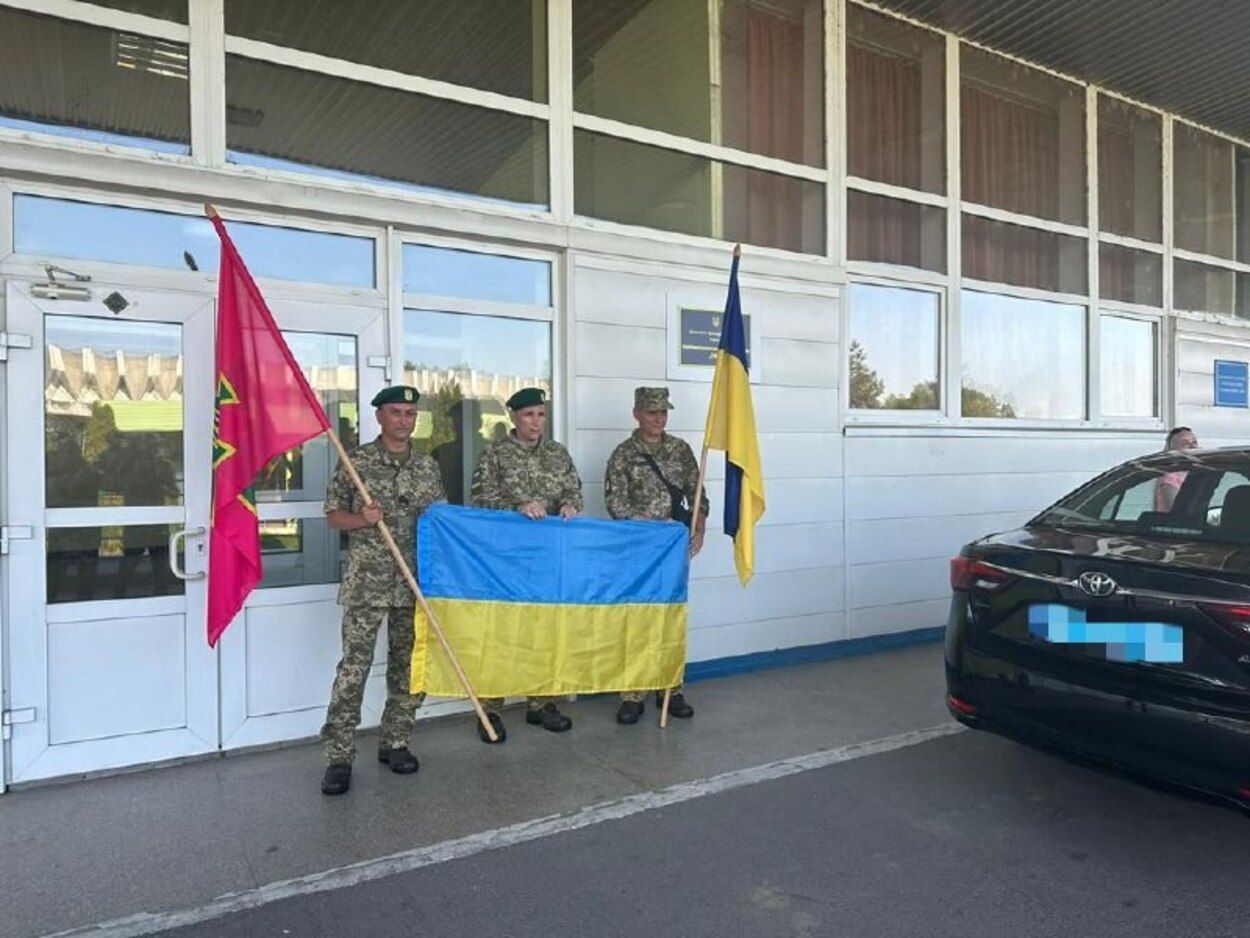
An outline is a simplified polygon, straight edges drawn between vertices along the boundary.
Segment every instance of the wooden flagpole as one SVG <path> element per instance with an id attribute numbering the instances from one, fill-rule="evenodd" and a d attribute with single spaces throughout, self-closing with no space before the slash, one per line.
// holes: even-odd
<path id="1" fill-rule="evenodd" d="M 477 714 L 480 723 L 492 742 L 496 742 L 498 737 L 468 678 L 446 638 L 441 626 L 429 605 L 408 563 L 384 519 L 380 519 L 376 526 L 395 561 L 449 659 Z M 341 462 L 366 504 L 373 504 L 373 499 L 336 432 L 328 426 L 324 433 L 329 439 L 338 453 Z M 210 218 L 220 217 L 212 204 L 204 204 L 205 214 Z"/>
<path id="2" fill-rule="evenodd" d="M 692 508 L 692 534 L 697 526 L 699 514 L 701 513 L 701 500 L 705 484 L 708 454 L 709 450 L 705 436 L 700 460 L 699 473 Z M 667 727 L 669 709 L 671 698 L 672 688 L 666 688 L 662 704 L 659 724 L 662 729 Z M 735 259 L 741 257 L 741 244 L 736 244 L 732 253 Z M 688 583 L 690 570 L 688 566 Z"/>

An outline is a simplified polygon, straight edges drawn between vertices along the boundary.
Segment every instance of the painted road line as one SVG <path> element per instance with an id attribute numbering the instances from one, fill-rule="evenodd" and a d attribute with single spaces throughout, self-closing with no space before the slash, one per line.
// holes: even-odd
<path id="1" fill-rule="evenodd" d="M 962 726 L 954 722 L 768 763 L 589 806 L 574 812 L 531 820 L 484 832 L 222 896 L 206 904 L 187 909 L 155 913 L 141 913 L 49 935 L 44 938 L 130 938 L 201 923 L 282 900 L 339 889 L 571 831 L 716 794 L 846 762 L 903 749 L 963 731 Z"/>

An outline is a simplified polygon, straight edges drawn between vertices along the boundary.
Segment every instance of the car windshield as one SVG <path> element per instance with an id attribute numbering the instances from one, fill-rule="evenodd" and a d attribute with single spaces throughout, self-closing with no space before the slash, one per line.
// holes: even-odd
<path id="1" fill-rule="evenodd" d="M 1250 543 L 1250 453 L 1239 451 L 1192 451 L 1161 454 L 1131 461 L 1091 481 L 1038 516 L 1030 524 L 1087 529 L 1108 533 L 1136 534 L 1168 539 Z"/>

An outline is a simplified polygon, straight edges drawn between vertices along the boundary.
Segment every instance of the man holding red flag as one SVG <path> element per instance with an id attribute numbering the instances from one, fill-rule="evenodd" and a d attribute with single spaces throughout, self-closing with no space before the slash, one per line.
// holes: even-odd
<path id="1" fill-rule="evenodd" d="M 208 643 L 213 647 L 242 607 L 248 595 L 262 577 L 259 525 L 253 491 L 255 478 L 264 466 L 281 454 L 330 429 L 325 413 L 282 337 L 258 289 L 215 210 L 205 209 L 222 242 L 217 312 L 216 385 L 213 448 L 213 486 L 208 589 Z"/>

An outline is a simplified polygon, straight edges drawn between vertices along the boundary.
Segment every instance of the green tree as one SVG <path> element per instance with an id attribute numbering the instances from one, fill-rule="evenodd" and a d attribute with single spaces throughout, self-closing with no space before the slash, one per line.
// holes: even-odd
<path id="1" fill-rule="evenodd" d="M 933 380 L 915 384 L 911 391 L 906 395 L 891 394 L 887 397 L 882 405 L 884 409 L 907 410 L 936 410 L 939 406 L 938 382 Z"/>
<path id="2" fill-rule="evenodd" d="M 877 409 L 882 407 L 882 398 L 885 388 L 883 379 L 868 365 L 865 348 L 853 339 L 849 346 L 849 366 L 850 406 L 856 408 Z"/>
<path id="3" fill-rule="evenodd" d="M 995 398 L 992 394 L 969 385 L 964 385 L 961 389 L 961 400 L 962 416 L 967 417 L 994 418 L 1015 418 L 1016 414 L 1012 406 Z"/>

